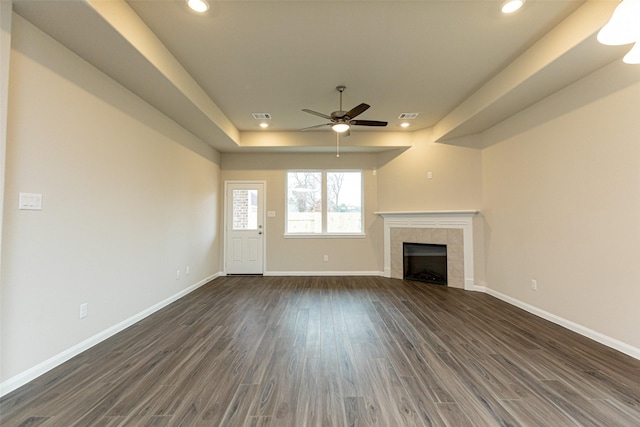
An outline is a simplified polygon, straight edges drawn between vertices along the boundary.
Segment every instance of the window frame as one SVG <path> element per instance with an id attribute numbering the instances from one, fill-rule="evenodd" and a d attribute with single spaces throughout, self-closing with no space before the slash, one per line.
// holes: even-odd
<path id="1" fill-rule="evenodd" d="M 364 182 L 365 174 L 363 169 L 290 169 L 285 171 L 285 194 L 284 237 L 287 238 L 366 238 L 365 228 L 365 209 Z M 361 232 L 328 232 L 328 182 L 327 175 L 330 173 L 341 173 L 360 173 L 360 198 Z M 288 228 L 289 222 L 289 173 L 321 173 L 321 232 L 317 233 L 301 232 L 289 232 Z"/>

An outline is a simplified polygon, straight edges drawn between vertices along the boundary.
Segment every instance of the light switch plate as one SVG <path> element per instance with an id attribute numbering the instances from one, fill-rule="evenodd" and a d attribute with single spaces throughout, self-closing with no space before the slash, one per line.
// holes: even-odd
<path id="1" fill-rule="evenodd" d="M 19 193 L 19 210 L 42 210 L 42 194 L 30 193 Z"/>
<path id="2" fill-rule="evenodd" d="M 274 211 L 268 211 L 267 214 L 268 217 L 276 217 L 276 212 Z"/>

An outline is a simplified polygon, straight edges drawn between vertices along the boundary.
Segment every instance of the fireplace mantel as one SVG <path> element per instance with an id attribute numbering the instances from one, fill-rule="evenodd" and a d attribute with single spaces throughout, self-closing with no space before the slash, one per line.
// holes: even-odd
<path id="1" fill-rule="evenodd" d="M 400 211 L 378 212 L 373 212 L 376 214 L 386 218 L 414 216 L 425 216 L 432 217 L 442 215 L 450 217 L 455 216 L 471 216 L 475 215 L 480 212 L 477 210 L 445 210 L 441 211 Z"/>
<path id="2" fill-rule="evenodd" d="M 374 212 L 384 218 L 384 277 L 392 277 L 391 242 L 391 232 L 392 228 L 407 229 L 462 229 L 463 243 L 464 289 L 475 290 L 473 243 L 473 217 L 478 214 L 479 210 L 450 210 L 446 211 L 408 211 Z"/>

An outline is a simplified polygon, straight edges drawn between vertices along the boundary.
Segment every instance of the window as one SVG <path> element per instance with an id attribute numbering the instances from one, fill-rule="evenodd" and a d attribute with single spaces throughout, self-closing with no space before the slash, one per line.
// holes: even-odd
<path id="1" fill-rule="evenodd" d="M 326 172 L 327 208 L 327 233 L 362 233 L 362 172 L 330 172 Z"/>
<path id="2" fill-rule="evenodd" d="M 242 189 L 238 190 L 234 189 L 232 194 L 233 200 L 233 219 L 232 230 L 257 230 L 258 228 L 257 208 L 258 190 L 252 189 Z"/>
<path id="3" fill-rule="evenodd" d="M 363 234 L 362 171 L 291 171 L 287 172 L 287 203 L 286 234 L 316 235 L 347 234 Z"/>

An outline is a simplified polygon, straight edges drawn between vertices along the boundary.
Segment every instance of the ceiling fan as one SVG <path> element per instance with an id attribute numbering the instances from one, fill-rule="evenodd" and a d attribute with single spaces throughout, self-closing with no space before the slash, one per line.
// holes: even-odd
<path id="1" fill-rule="evenodd" d="M 330 120 L 330 122 L 301 129 L 302 131 L 327 126 L 331 126 L 332 130 L 345 136 L 349 136 L 351 126 L 374 126 L 381 127 L 385 126 L 389 123 L 385 121 L 361 120 L 355 120 L 356 117 L 368 109 L 371 106 L 363 102 L 349 111 L 344 111 L 342 108 L 342 95 L 347 86 L 336 86 L 336 90 L 340 93 L 340 109 L 333 112 L 329 115 L 307 109 L 303 109 L 302 111 Z"/>

